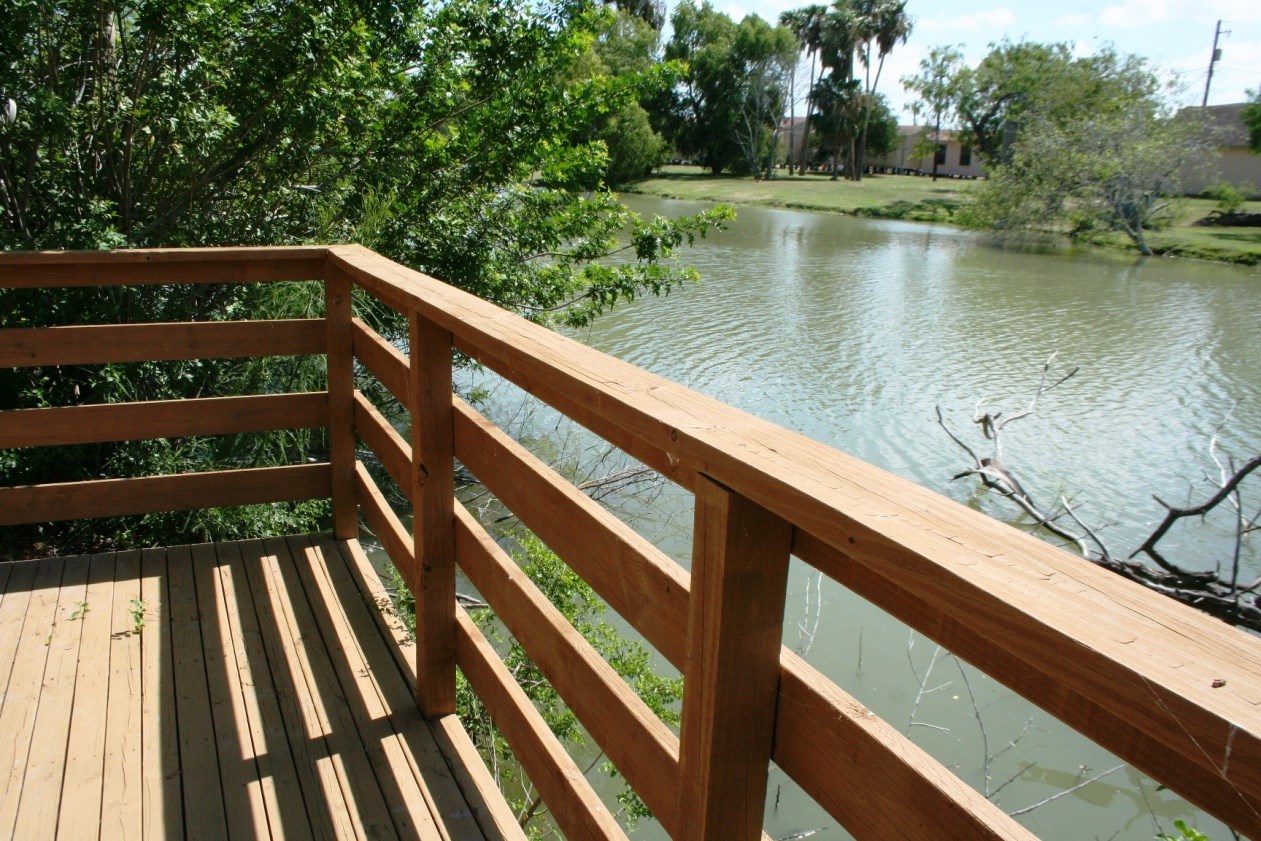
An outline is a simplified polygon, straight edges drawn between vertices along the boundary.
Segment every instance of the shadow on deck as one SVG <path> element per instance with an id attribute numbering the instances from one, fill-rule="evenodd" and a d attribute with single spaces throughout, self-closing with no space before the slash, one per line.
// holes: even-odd
<path id="1" fill-rule="evenodd" d="M 278 837 L 467 839 L 495 835 L 491 809 L 459 759 L 470 749 L 457 721 L 425 722 L 414 701 L 415 673 L 376 602 L 388 598 L 356 541 L 307 536 L 36 560 L 0 565 L 0 688 L 8 684 L 0 708 L 0 767 L 13 772 L 0 777 L 0 836 L 20 838 L 88 838 Z"/>

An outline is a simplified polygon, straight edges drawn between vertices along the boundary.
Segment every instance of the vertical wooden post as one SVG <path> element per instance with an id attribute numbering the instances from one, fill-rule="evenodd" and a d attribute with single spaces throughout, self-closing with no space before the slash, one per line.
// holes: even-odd
<path id="1" fill-rule="evenodd" d="M 697 481 L 694 542 L 681 731 L 679 796 L 682 838 L 733 841 L 753 841 L 760 838 L 777 700 L 780 650 L 792 529 L 786 522 L 702 474 Z"/>
<path id="2" fill-rule="evenodd" d="M 327 384 L 329 397 L 329 437 L 334 536 L 338 539 L 350 539 L 358 536 L 358 513 L 354 476 L 356 456 L 353 423 L 354 388 L 352 334 L 351 282 L 348 275 L 328 265 L 325 281 L 326 303 Z"/>
<path id="3" fill-rule="evenodd" d="M 413 455 L 412 476 L 415 554 L 419 570 L 420 591 L 416 593 L 418 695 L 422 712 L 429 719 L 455 712 L 455 616 L 453 400 L 452 395 L 452 335 L 414 312 L 410 317 L 410 380 Z"/>

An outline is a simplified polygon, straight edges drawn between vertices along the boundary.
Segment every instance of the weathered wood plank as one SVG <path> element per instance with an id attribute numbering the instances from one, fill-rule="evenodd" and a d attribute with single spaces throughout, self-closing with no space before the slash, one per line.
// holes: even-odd
<path id="1" fill-rule="evenodd" d="M 407 357 L 383 337 L 356 317 L 353 321 L 353 346 L 355 355 L 368 371 L 372 373 L 399 403 L 406 407 L 410 405 L 409 363 Z"/>
<path id="2" fill-rule="evenodd" d="M 899 732 L 786 647 L 780 652 L 780 691 L 775 730 L 774 762 L 857 838 L 873 841 L 893 838 L 928 841 L 945 838 L 1031 840 L 1035 837 Z"/>
<path id="3" fill-rule="evenodd" d="M 341 563 L 336 545 L 325 540 L 313 544 L 308 538 L 290 537 L 288 541 L 315 623 L 357 729 L 357 736 L 394 825 L 393 830 L 397 838 L 432 838 L 439 835 L 432 800 L 406 745 L 429 735 L 427 725 L 405 690 L 401 707 L 387 703 L 388 694 L 381 684 L 392 681 L 401 687 L 401 674 L 391 668 L 377 669 L 368 657 L 349 614 L 362 613 L 363 601 L 354 593 L 339 591 L 333 584 L 329 567 Z"/>
<path id="4" fill-rule="evenodd" d="M 264 544 L 268 550 L 271 585 L 291 636 L 293 649 L 286 653 L 298 661 L 306 680 L 306 690 L 325 742 L 337 768 L 342 793 L 356 833 L 369 838 L 390 837 L 398 832 L 383 793 L 356 726 L 356 718 L 363 715 L 360 699 L 339 681 L 337 667 L 332 658 L 342 652 L 330 647 L 330 640 L 325 632 L 331 620 L 316 599 L 305 590 L 297 567 L 314 562 L 307 554 L 307 547 L 282 538 L 266 538 Z"/>
<path id="5" fill-rule="evenodd" d="M 678 740 L 525 575 L 463 507 L 456 507 L 456 549 L 461 568 L 621 773 L 628 780 L 666 830 L 678 838 L 681 825 L 678 801 Z"/>
<path id="6" fill-rule="evenodd" d="M 47 838 L 55 836 L 61 796 L 83 624 L 76 616 L 81 611 L 85 598 L 90 562 L 90 556 L 78 556 L 65 559 L 53 620 L 45 646 L 48 650 L 34 730 L 39 736 L 33 739 L 25 764 L 21 798 L 13 838 Z"/>
<path id="7" fill-rule="evenodd" d="M 115 516 L 320 498 L 330 495 L 328 464 L 307 464 L 174 475 L 0 488 L 0 525 Z"/>
<path id="8" fill-rule="evenodd" d="M 480 841 L 484 839 L 525 839 L 516 819 L 455 715 L 430 723 L 431 739 L 411 743 L 411 754 L 427 775 L 426 781 L 438 807 L 445 816 L 444 827 L 452 841 Z M 374 625 L 405 682 L 404 695 L 390 700 L 391 709 L 402 709 L 404 704 L 415 705 L 415 642 L 392 607 L 390 596 L 357 540 L 338 543 L 347 573 L 363 596 L 364 602 L 376 605 L 378 609 L 369 611 L 369 624 Z M 362 630 L 360 639 L 366 638 L 367 630 Z"/>
<path id="9" fill-rule="evenodd" d="M 201 544 L 192 547 L 191 579 L 195 587 L 184 596 L 195 608 L 199 621 L 204 651 L 203 659 L 209 706 L 213 722 L 214 748 L 217 756 L 225 814 L 228 818 L 227 834 L 230 839 L 249 841 L 266 835 L 269 827 L 262 789 L 262 777 L 251 750 L 244 749 L 252 744 L 250 725 L 245 707 L 244 695 L 253 693 L 253 687 L 243 687 L 239 682 L 234 650 L 219 573 L 220 561 L 214 544 Z"/>
<path id="10" fill-rule="evenodd" d="M 716 841 L 760 838 L 773 735 L 779 676 L 779 654 L 786 594 L 791 528 L 787 523 L 725 487 L 703 477 L 697 482 L 691 587 L 689 602 L 685 686 L 682 710 L 678 800 L 683 837 Z"/>
<path id="11" fill-rule="evenodd" d="M 972 615 L 960 615 L 949 606 L 957 594 L 940 592 L 951 584 L 920 579 L 931 571 L 909 565 L 891 579 L 798 530 L 794 543 L 794 553 L 1027 697 L 1082 732 L 1246 834 L 1261 835 L 1261 816 L 1251 810 L 1261 791 L 1250 782 L 1258 768 L 1236 768 L 1236 763 L 1261 763 L 1253 725 L 1261 699 L 1253 677 L 1252 640 L 1238 641 L 1232 628 L 1154 593 L 1159 602 L 1148 606 L 1127 602 L 1126 593 L 1099 588 L 1064 561 L 1053 567 L 1007 561 L 1010 570 L 1002 588 L 1033 576 L 1075 585 L 1083 602 L 1095 608 L 1090 623 L 1054 628 L 1036 623 L 1015 604 L 996 609 L 985 595 L 967 594 L 979 601 Z M 1213 708 L 1233 708 L 1235 703 L 1201 704 L 1205 692 L 1223 691 L 1237 681 L 1235 701 L 1247 698 L 1252 711 L 1235 709 L 1224 720 Z M 1190 773 L 1184 762 L 1178 772 L 1171 759 L 1198 744 L 1204 749 L 1196 765 L 1210 765 L 1212 772 Z M 1147 683 L 1143 673 L 1175 668 L 1188 674 L 1169 677 L 1166 684 Z M 1084 662 L 1096 662 L 1098 673 L 1080 673 Z M 1059 631 L 1073 634 L 1073 644 L 1064 643 Z M 1055 675 L 1050 666 L 1063 662 L 1065 671 Z M 1213 691 L 1214 674 L 1227 683 Z M 1220 753 L 1207 753 L 1213 744 L 1220 744 Z M 936 591 L 922 599 L 916 591 Z M 1126 644 L 1134 650 L 1117 652 Z"/>
<path id="12" fill-rule="evenodd" d="M 386 471 L 404 493 L 412 491 L 411 472 L 412 448 L 363 394 L 356 392 L 354 410 L 355 430 L 380 461 Z"/>
<path id="13" fill-rule="evenodd" d="M 351 283 L 346 274 L 330 266 L 325 285 L 325 311 L 327 354 L 327 370 L 330 479 L 333 513 L 333 533 L 340 539 L 357 538 L 359 526 L 354 487 L 355 444 L 354 431 L 354 387 Z"/>
<path id="14" fill-rule="evenodd" d="M 411 492 L 416 561 L 419 573 L 419 587 L 415 590 L 417 617 L 418 696 L 421 710 L 428 719 L 455 713 L 455 595 L 453 409 L 452 400 L 451 335 L 428 320 L 412 315 L 409 322 L 412 441 Z"/>
<path id="15" fill-rule="evenodd" d="M 324 319 L 297 319 L 293 320 L 96 325 L 0 329 L 0 367 L 21 367 L 59 365 L 81 365 L 211 358 L 231 358 L 271 356 L 316 355 L 325 352 Z"/>
<path id="16" fill-rule="evenodd" d="M 210 620 L 199 611 L 194 566 L 199 562 L 190 546 L 167 549 L 167 577 L 171 596 L 169 629 L 173 659 L 174 690 L 179 742 L 179 765 L 183 791 L 193 794 L 184 800 L 184 830 L 187 838 L 228 839 L 228 809 L 216 741 L 212 697 L 208 668 L 221 670 L 221 654 L 215 652 L 217 639 L 203 639 L 203 620 Z"/>
<path id="17" fill-rule="evenodd" d="M 56 837 L 69 841 L 98 836 L 102 822 L 102 807 L 112 640 L 113 598 L 116 557 L 115 552 L 92 555 L 86 591 L 77 620 L 81 625 L 81 639 L 77 665 L 73 716 L 70 720 L 64 777 Z"/>
<path id="18" fill-rule="evenodd" d="M 0 573 L 6 576 L 4 591 L 0 594 L 0 686 L 7 687 L 11 673 L 17 661 L 16 656 L 32 595 L 38 563 L 34 561 L 20 561 L 0 564 L 3 569 Z M 0 714 L 5 702 L 0 697 Z"/>
<path id="19" fill-rule="evenodd" d="M 319 279 L 323 277 L 326 248 L 320 246 L 244 247 L 170 249 L 132 249 L 109 251 L 57 251 L 0 253 L 0 288 L 236 282 L 263 282 Z"/>
<path id="20" fill-rule="evenodd" d="M 243 541 L 241 550 L 261 629 L 274 689 L 301 784 L 309 820 L 318 835 L 334 838 L 360 837 L 364 828 L 350 808 L 351 799 L 344 764 L 327 738 L 331 728 L 322 697 L 312 683 L 305 645 L 296 627 L 275 552 L 288 548 L 259 541 Z"/>
<path id="21" fill-rule="evenodd" d="M 180 762 L 171 603 L 179 594 L 170 592 L 166 549 L 158 548 L 120 555 L 115 596 L 115 639 L 132 642 L 125 648 L 115 649 L 114 657 L 120 657 L 118 703 L 129 710 L 122 721 L 128 728 L 117 736 L 120 747 L 118 772 L 121 810 L 124 815 L 119 829 L 129 833 L 140 830 L 143 838 L 160 838 L 181 835 L 185 820 Z M 138 766 L 145 770 L 140 780 L 130 779 L 129 770 Z M 135 698 L 137 669 L 139 673 L 140 699 Z M 114 678 L 111 679 L 111 699 L 114 703 Z"/>
<path id="22" fill-rule="evenodd" d="M 64 445 L 200 435 L 221 435 L 273 430 L 324 427 L 328 422 L 328 396 L 326 392 L 301 393 L 215 398 L 202 398 L 0 411 L 0 448 Z"/>
<path id="23" fill-rule="evenodd" d="M 308 827 L 311 838 L 324 838 L 325 824 L 309 819 L 304 806 L 302 788 L 282 719 L 270 670 L 239 544 L 230 542 L 216 545 L 219 560 L 217 589 L 221 595 L 221 626 L 227 631 L 226 650 L 235 673 L 230 676 L 239 690 L 240 706 L 236 714 L 240 727 L 238 752 L 256 762 L 259 793 L 265 809 L 265 823 L 259 824 L 259 837 L 268 837 L 261 829 L 265 825 L 272 839 L 286 838 L 285 827 Z"/>
<path id="24" fill-rule="evenodd" d="M 367 288 L 389 287 L 391 297 L 452 331 L 456 345 L 685 486 L 701 471 L 794 524 L 798 532 L 841 554 L 860 595 L 878 600 L 937 640 L 943 623 L 917 619 L 916 608 L 990 642 L 991 652 L 982 668 L 1005 664 L 995 676 L 1017 691 L 1042 703 L 1050 687 L 1060 716 L 1126 759 L 1246 833 L 1261 834 L 1261 643 L 1019 531 L 851 457 L 743 413 L 509 315 L 487 303 L 356 247 L 333 247 L 329 256 Z"/>
<path id="25" fill-rule="evenodd" d="M 460 399 L 456 402 L 455 437 L 457 457 L 533 532 L 585 579 L 604 599 L 676 667 L 682 668 L 685 652 L 685 619 L 687 612 L 688 573 L 672 559 L 570 483 Z"/>
<path id="26" fill-rule="evenodd" d="M 0 838 L 13 838 L 23 791 L 24 771 L 30 754 L 51 636 L 56 618 L 57 595 L 63 568 L 61 561 L 51 560 L 38 565 L 25 615 L 11 655 L 14 663 L 0 707 Z"/>
<path id="27" fill-rule="evenodd" d="M 626 839 L 625 834 L 594 791 L 579 767 L 553 734 L 524 691 L 466 612 L 460 607 L 457 611 L 457 654 L 459 667 L 505 737 L 532 783 L 536 786 L 551 815 L 567 839 Z"/>

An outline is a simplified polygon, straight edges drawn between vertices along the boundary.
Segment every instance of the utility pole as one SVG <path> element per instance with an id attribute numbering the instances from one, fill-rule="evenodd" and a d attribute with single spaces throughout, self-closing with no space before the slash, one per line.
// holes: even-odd
<path id="1" fill-rule="evenodd" d="M 1221 51 L 1218 47 L 1219 37 L 1223 32 L 1221 29 L 1222 21 L 1219 19 L 1216 26 L 1212 52 L 1210 59 L 1202 104 L 1202 107 L 1206 107 L 1208 102 L 1209 92 L 1215 64 L 1220 60 L 1222 55 Z M 1224 34 L 1231 34 L 1231 30 L 1226 30 Z"/>

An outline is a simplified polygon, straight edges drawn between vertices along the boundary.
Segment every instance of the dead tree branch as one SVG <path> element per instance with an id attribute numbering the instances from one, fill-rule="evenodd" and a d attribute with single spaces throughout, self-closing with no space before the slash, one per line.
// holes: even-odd
<path id="1" fill-rule="evenodd" d="M 936 411 L 938 424 L 971 461 L 970 467 L 952 476 L 952 481 L 976 475 L 986 488 L 1008 498 L 1033 520 L 1032 525 L 1076 546 L 1083 557 L 1150 588 L 1237 625 L 1261 632 L 1261 600 L 1257 595 L 1261 578 L 1241 586 L 1240 575 L 1245 539 L 1261 527 L 1261 509 L 1247 517 L 1242 488 L 1244 481 L 1261 467 L 1261 455 L 1255 456 L 1241 466 L 1218 452 L 1218 435 L 1233 413 L 1233 407 L 1211 436 L 1209 454 L 1218 471 L 1215 491 L 1200 504 L 1176 508 L 1156 496 L 1156 500 L 1165 510 L 1165 517 L 1136 550 L 1123 560 L 1113 555 L 1095 527 L 1091 527 L 1062 495 L 1054 509 L 1041 509 L 1001 459 L 1005 426 L 1035 413 L 1040 398 L 1078 373 L 1078 367 L 1053 380 L 1054 353 L 1043 365 L 1039 385 L 1023 409 L 1008 416 L 1001 412 L 981 412 L 984 399 L 978 402 L 971 417 L 993 449 L 991 457 L 982 457 L 948 426 L 939 406 Z M 1205 517 L 1225 503 L 1234 514 L 1234 544 L 1228 566 L 1219 561 L 1214 570 L 1198 571 L 1175 564 L 1159 547 L 1160 541 L 1182 520 Z M 1144 553 L 1155 565 L 1134 560 Z M 1058 521 L 1067 517 L 1075 530 Z"/>

